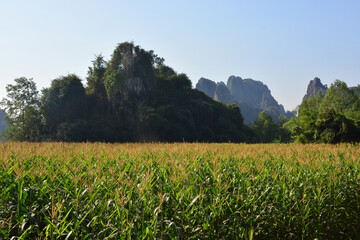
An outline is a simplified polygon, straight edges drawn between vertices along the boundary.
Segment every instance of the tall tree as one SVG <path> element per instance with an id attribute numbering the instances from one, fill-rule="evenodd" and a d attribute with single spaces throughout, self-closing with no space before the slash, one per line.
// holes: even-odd
<path id="1" fill-rule="evenodd" d="M 331 109 L 338 113 L 344 114 L 348 118 L 354 118 L 360 121 L 360 107 L 359 102 L 360 95 L 356 92 L 358 88 L 352 89 L 348 88 L 346 83 L 339 80 L 336 80 L 330 87 L 327 91 L 322 102 L 320 107 L 320 111 L 324 112 Z"/>
<path id="2" fill-rule="evenodd" d="M 4 133 L 6 133 L 6 138 L 10 140 L 21 141 L 39 141 L 41 138 L 41 134 L 42 128 L 41 121 L 40 104 L 39 97 L 35 82 L 31 79 L 23 77 L 14 80 L 16 84 L 8 84 L 6 88 L 7 93 L 7 97 L 2 100 L 0 104 L 3 108 L 7 114 L 6 119 L 8 122 L 8 130 Z"/>
<path id="3" fill-rule="evenodd" d="M 253 124 L 251 126 L 258 138 L 258 141 L 262 143 L 271 142 L 277 137 L 277 126 L 270 115 L 269 116 L 266 112 L 262 111 L 263 112 L 260 112 L 257 118 Z"/>
<path id="4" fill-rule="evenodd" d="M 91 109 L 93 109 L 93 114 L 97 115 L 106 113 L 108 101 L 107 94 L 104 83 L 104 76 L 106 69 L 106 64 L 107 64 L 102 55 L 97 55 L 95 59 L 92 63 L 93 63 L 92 67 L 89 67 L 87 78 L 86 77 L 87 83 L 87 87 L 86 91 L 90 99 Z"/>
<path id="5" fill-rule="evenodd" d="M 43 109 L 45 121 L 45 125 L 48 132 L 52 135 L 58 131 L 58 127 L 63 123 L 68 123 L 73 122 L 76 120 L 84 118 L 85 112 L 86 97 L 85 90 L 83 86 L 79 77 L 73 74 L 67 76 L 61 77 L 52 81 L 50 88 L 44 89 L 42 99 Z"/>
<path id="6" fill-rule="evenodd" d="M 106 97 L 106 92 L 104 84 L 104 79 L 103 79 L 106 69 L 106 62 L 101 54 L 96 56 L 94 61 L 91 62 L 93 63 L 92 67 L 89 67 L 88 72 L 87 79 L 86 77 L 87 83 L 87 93 L 92 95 L 92 94 L 96 95 L 98 99 L 103 99 L 101 98 Z"/>

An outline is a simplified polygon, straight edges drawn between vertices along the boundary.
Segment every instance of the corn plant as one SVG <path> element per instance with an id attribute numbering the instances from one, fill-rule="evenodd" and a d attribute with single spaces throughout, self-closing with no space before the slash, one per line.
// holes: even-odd
<path id="1" fill-rule="evenodd" d="M 7 239 L 360 239 L 360 154 L 359 145 L 294 145 L 196 144 L 116 144 L 14 143 L 0 143 L 0 239 Z"/>

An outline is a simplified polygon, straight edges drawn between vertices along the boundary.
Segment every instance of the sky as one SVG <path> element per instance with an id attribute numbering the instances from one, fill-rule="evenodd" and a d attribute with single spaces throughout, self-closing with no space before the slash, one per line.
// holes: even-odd
<path id="1" fill-rule="evenodd" d="M 194 88 L 199 78 L 204 77 L 217 82 L 226 82 L 229 76 L 233 75 L 261 81 L 268 86 L 276 100 L 288 110 L 292 110 L 300 104 L 310 80 L 319 77 L 323 84 L 329 85 L 337 79 L 344 81 L 350 86 L 357 86 L 360 82 L 360 1 L 356 0 L 251 0 L 246 1 L 238 0 L 131 0 L 104 0 L 100 1 L 90 0 L 30 0 L 0 0 L 0 99 L 6 96 L 5 87 L 19 77 L 33 78 L 39 90 L 50 86 L 51 81 L 61 76 L 74 73 L 83 79 L 84 85 L 88 69 L 97 54 L 101 54 L 108 60 L 117 44 L 126 41 L 132 41 L 146 50 L 153 50 L 156 54 L 165 59 L 165 63 L 179 73 L 185 73 L 191 80 Z"/>

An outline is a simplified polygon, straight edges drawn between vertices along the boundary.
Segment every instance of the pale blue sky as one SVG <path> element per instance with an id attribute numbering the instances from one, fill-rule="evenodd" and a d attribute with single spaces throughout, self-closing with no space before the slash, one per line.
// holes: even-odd
<path id="1" fill-rule="evenodd" d="M 33 78 L 39 88 L 48 87 L 53 79 L 69 73 L 75 73 L 85 80 L 88 67 L 96 54 L 102 53 L 108 60 L 118 42 L 131 41 L 147 50 L 153 50 L 178 72 L 186 73 L 192 81 L 194 86 L 200 77 L 206 77 L 217 82 L 224 81 L 231 75 L 260 80 L 268 86 L 276 100 L 290 110 L 294 109 L 301 101 L 309 81 L 318 75 L 324 84 L 331 84 L 336 78 L 345 81 L 350 87 L 360 83 L 360 1 L 352 0 L 282 0 L 264 1 L 206 0 L 158 1 L 142 0 L 125 1 L 65 0 L 60 1 L 50 0 L 0 0 L 0 98 L 5 96 L 5 86 L 18 77 Z"/>

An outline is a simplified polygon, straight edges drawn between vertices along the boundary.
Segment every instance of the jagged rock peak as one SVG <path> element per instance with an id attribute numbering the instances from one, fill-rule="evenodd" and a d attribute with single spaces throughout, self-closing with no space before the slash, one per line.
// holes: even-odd
<path id="1" fill-rule="evenodd" d="M 241 77 L 232 75 L 228 78 L 228 82 L 231 81 L 243 81 L 243 79 Z"/>
<path id="2" fill-rule="evenodd" d="M 243 79 L 240 77 L 230 76 L 227 83 L 227 86 L 235 100 L 252 105 L 254 107 L 262 109 L 265 109 L 273 107 L 278 107 L 278 103 L 272 96 L 270 91 L 268 87 L 260 81 L 257 81 L 249 78 Z"/>
<path id="3" fill-rule="evenodd" d="M 320 78 L 316 77 L 314 79 L 310 81 L 307 88 L 307 92 L 305 96 L 304 95 L 304 99 L 309 99 L 312 95 L 312 97 L 316 97 L 320 92 L 323 96 L 327 90 L 327 85 L 323 85 L 321 82 Z"/>
<path id="4" fill-rule="evenodd" d="M 226 104 L 230 104 L 234 103 L 234 99 L 230 92 L 228 88 L 225 84 L 224 82 L 220 82 L 216 84 L 216 88 L 215 92 L 214 99 L 215 100 L 222 102 Z"/>
<path id="5" fill-rule="evenodd" d="M 234 103 L 238 105 L 244 118 L 244 122 L 248 124 L 256 119 L 258 115 L 261 111 L 266 111 L 269 115 L 273 117 L 274 121 L 277 121 L 280 114 L 289 118 L 293 115 L 291 112 L 285 111 L 284 107 L 277 102 L 271 94 L 271 92 L 267 86 L 260 81 L 254 80 L 250 78 L 243 78 L 233 75 L 228 78 L 227 85 L 223 82 L 216 83 L 208 79 L 201 78 L 196 85 L 196 89 L 205 93 L 215 100 L 228 104 Z"/>
<path id="6" fill-rule="evenodd" d="M 216 87 L 216 83 L 214 81 L 204 78 L 200 78 L 197 84 L 196 85 L 196 89 L 203 92 L 207 95 L 212 98 L 214 98 L 215 94 Z"/>

